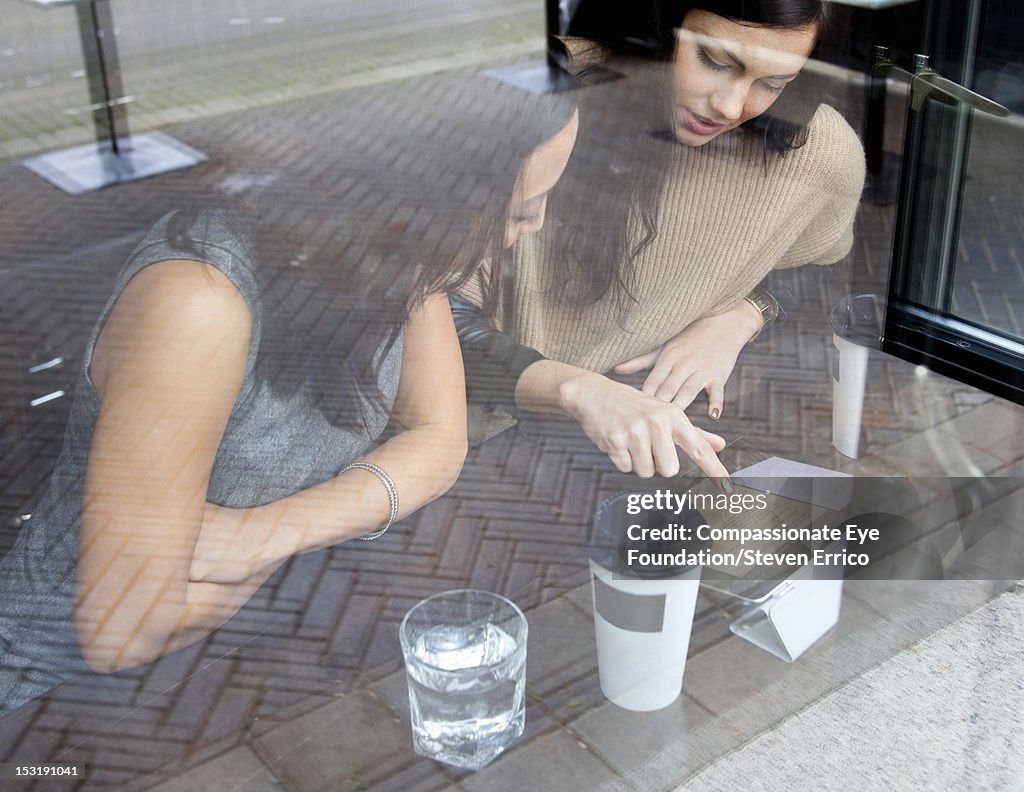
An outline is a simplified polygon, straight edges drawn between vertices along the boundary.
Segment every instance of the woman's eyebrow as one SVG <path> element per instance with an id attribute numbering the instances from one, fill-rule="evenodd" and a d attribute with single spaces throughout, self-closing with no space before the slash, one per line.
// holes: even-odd
<path id="1" fill-rule="evenodd" d="M 718 44 L 723 54 L 734 62 L 739 67 L 745 71 L 747 68 L 746 64 L 734 53 L 725 46 L 721 44 Z"/>
<path id="2" fill-rule="evenodd" d="M 739 68 L 745 71 L 747 70 L 747 66 L 741 58 L 721 43 L 720 42 L 717 46 L 725 56 L 732 60 Z M 799 73 L 793 73 L 767 76 L 765 79 L 787 80 L 795 78 Z"/>

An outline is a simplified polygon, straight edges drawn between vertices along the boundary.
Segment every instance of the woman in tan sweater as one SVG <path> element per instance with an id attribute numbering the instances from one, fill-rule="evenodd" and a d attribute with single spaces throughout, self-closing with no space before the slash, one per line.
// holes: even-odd
<path id="1" fill-rule="evenodd" d="M 550 222 L 543 234 L 521 239 L 507 262 L 496 259 L 476 273 L 454 301 L 472 398 L 490 407 L 572 416 L 619 470 L 644 477 L 679 473 L 678 446 L 711 477 L 729 476 L 716 455 L 726 441 L 692 424 L 683 412 L 702 390 L 708 393 L 708 417 L 717 421 L 723 408 L 725 384 L 743 347 L 775 318 L 777 303 L 757 286 L 772 269 L 839 261 L 852 246 L 852 225 L 864 178 L 863 150 L 854 132 L 834 109 L 824 104 L 804 111 L 777 101 L 785 88 L 797 78 L 826 21 L 820 0 L 698 0 L 658 10 L 672 37 L 664 48 L 670 66 L 649 61 L 625 66 L 628 79 L 588 88 L 581 110 L 581 136 L 564 182 L 552 199 Z M 629 373 L 650 369 L 641 390 L 611 379 L 604 372 Z M 474 305 L 506 339 L 482 334 Z M 601 106 L 605 112 L 587 114 L 587 104 Z"/>

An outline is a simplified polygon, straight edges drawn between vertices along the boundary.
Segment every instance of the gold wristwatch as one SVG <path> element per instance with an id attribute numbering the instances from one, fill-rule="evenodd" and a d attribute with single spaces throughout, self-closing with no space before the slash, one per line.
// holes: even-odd
<path id="1" fill-rule="evenodd" d="M 768 292 L 762 289 L 753 289 L 744 299 L 758 311 L 761 316 L 762 324 L 751 340 L 759 335 L 761 331 L 773 324 L 778 317 L 779 313 L 779 305 L 777 300 Z"/>

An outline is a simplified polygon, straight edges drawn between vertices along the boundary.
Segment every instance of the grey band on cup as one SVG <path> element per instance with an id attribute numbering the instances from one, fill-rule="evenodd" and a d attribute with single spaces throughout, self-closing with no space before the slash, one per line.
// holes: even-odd
<path id="1" fill-rule="evenodd" d="M 666 600 L 666 595 L 639 595 L 625 592 L 614 588 L 595 576 L 593 580 L 595 596 L 595 609 L 605 620 L 614 626 L 624 630 L 643 633 L 659 633 L 663 631 Z"/>

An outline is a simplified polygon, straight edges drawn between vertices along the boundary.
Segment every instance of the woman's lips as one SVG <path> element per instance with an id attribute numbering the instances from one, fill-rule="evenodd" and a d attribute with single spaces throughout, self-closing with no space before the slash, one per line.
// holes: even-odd
<path id="1" fill-rule="evenodd" d="M 692 133 L 699 136 L 708 136 L 716 134 L 725 128 L 725 124 L 717 124 L 684 108 L 679 108 L 679 114 L 684 126 Z"/>

